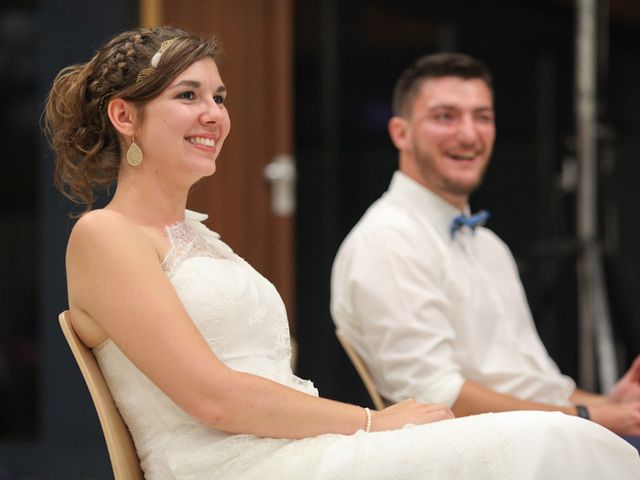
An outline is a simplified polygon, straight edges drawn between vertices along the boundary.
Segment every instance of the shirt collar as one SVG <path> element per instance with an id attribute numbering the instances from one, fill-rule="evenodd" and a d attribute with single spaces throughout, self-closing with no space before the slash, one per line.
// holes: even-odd
<path id="1" fill-rule="evenodd" d="M 456 207 L 452 205 L 441 197 L 402 172 L 398 170 L 393 175 L 388 192 L 393 198 L 397 198 L 405 204 L 408 209 L 421 219 L 435 226 L 438 232 L 446 239 L 450 239 L 450 226 L 454 218 L 462 213 L 469 214 L 470 210 L 468 205 L 461 211 Z"/>

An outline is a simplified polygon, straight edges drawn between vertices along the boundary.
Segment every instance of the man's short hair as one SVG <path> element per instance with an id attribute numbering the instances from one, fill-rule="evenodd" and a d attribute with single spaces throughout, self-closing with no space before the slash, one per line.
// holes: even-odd
<path id="1" fill-rule="evenodd" d="M 491 74 L 485 65 L 479 60 L 466 54 L 451 52 L 441 52 L 420 57 L 409 67 L 403 72 L 397 81 L 393 93 L 393 114 L 400 116 L 407 115 L 409 106 L 423 82 L 428 79 L 452 76 L 467 79 L 479 79 L 484 81 L 491 91 L 492 87 Z"/>

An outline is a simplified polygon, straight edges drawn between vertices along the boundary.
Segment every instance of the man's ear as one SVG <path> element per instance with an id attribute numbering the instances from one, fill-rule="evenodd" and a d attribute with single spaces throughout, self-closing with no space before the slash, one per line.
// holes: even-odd
<path id="1" fill-rule="evenodd" d="M 135 133 L 135 120 L 136 114 L 134 106 L 129 102 L 120 98 L 115 98 L 109 102 L 107 112 L 110 120 L 115 129 L 122 135 L 126 137 L 132 137 Z"/>
<path id="2" fill-rule="evenodd" d="M 393 116 L 388 123 L 388 131 L 392 141 L 397 149 L 400 151 L 406 150 L 410 144 L 410 128 L 408 122 L 404 118 L 397 116 Z"/>

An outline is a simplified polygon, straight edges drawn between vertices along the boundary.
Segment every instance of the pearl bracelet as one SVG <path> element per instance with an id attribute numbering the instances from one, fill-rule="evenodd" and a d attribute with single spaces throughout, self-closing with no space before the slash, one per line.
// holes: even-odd
<path id="1" fill-rule="evenodd" d="M 366 418 L 365 432 L 368 433 L 371 431 L 372 421 L 372 415 L 370 410 L 368 407 L 364 407 Z"/>

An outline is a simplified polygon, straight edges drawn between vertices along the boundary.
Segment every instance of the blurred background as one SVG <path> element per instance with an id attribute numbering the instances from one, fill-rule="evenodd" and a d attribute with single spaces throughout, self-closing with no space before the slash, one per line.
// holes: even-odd
<path id="1" fill-rule="evenodd" d="M 42 137 L 39 122 L 45 95 L 56 73 L 66 65 L 86 61 L 100 44 L 117 32 L 139 25 L 169 24 L 218 35 L 227 53 L 220 61 L 222 75 L 228 87 L 232 128 L 215 177 L 195 190 L 190 208 L 209 213 L 209 226 L 278 287 L 285 299 L 299 349 L 297 374 L 313 380 L 325 396 L 367 405 L 371 402 L 335 337 L 329 310 L 330 267 L 340 242 L 367 208 L 386 188 L 396 165 L 396 153 L 386 133 L 392 86 L 402 70 L 421 54 L 453 49 L 482 58 L 493 72 L 498 133 L 494 156 L 484 185 L 472 199 L 472 208 L 492 210 L 489 226 L 514 250 L 541 338 L 563 372 L 602 387 L 601 379 L 581 376 L 581 329 L 577 261 L 583 251 L 576 231 L 577 192 L 576 49 L 578 0 L 140 0 L 81 1 L 77 0 L 1 0 L 0 5 L 0 155 L 5 173 L 0 195 L 0 479 L 113 479 L 100 428 L 90 397 L 60 331 L 56 315 L 66 308 L 64 249 L 71 226 L 70 206 L 52 186 L 53 158 Z M 598 252 L 602 263 L 617 373 L 625 370 L 640 350 L 640 227 L 636 225 L 640 170 L 640 4 L 635 0 L 595 0 L 596 130 L 597 160 L 594 173 Z M 592 363 L 601 362 L 596 350 Z"/>

